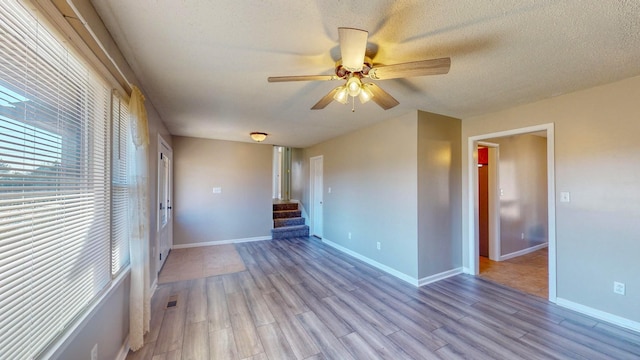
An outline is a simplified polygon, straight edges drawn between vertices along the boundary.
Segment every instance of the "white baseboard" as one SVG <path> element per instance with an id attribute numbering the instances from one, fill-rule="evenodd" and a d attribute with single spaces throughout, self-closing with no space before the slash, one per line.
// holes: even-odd
<path id="1" fill-rule="evenodd" d="M 549 246 L 548 245 L 548 243 L 544 243 L 535 246 L 518 251 L 504 255 L 500 256 L 499 260 L 497 261 L 502 261 L 506 260 L 520 256 L 531 253 Z"/>
<path id="2" fill-rule="evenodd" d="M 322 238 L 322 242 L 336 249 L 364 262 L 381 270 L 402 280 L 415 286 L 418 286 L 418 280 L 410 276 L 378 262 L 353 251 L 324 238 Z"/>
<path id="3" fill-rule="evenodd" d="M 635 331 L 640 333 L 640 322 L 638 322 L 615 315 L 599 310 L 580 304 L 558 297 L 556 300 L 556 304 L 571 310 L 596 318 L 627 329 Z"/>
<path id="4" fill-rule="evenodd" d="M 198 247 L 217 245 L 230 244 L 259 241 L 272 240 L 272 236 L 260 236 L 262 237 L 257 237 L 238 239 L 234 239 L 215 241 L 197 243 L 185 244 L 174 244 L 171 249 L 178 249 Z"/>
<path id="5" fill-rule="evenodd" d="M 125 360 L 127 356 L 130 349 L 129 342 L 129 336 L 127 336 L 118 354 L 115 359 L 116 360 Z"/>
<path id="6" fill-rule="evenodd" d="M 436 274 L 425 277 L 418 280 L 418 286 L 422 286 L 438 281 L 457 275 L 463 273 L 463 269 L 461 267 L 459 268 L 449 270 Z"/>
<path id="7" fill-rule="evenodd" d="M 377 268 L 412 285 L 418 287 L 462 273 L 462 268 L 458 268 L 450 270 L 419 279 L 414 278 L 390 267 L 362 255 L 322 237 L 322 242 L 338 250 Z"/>

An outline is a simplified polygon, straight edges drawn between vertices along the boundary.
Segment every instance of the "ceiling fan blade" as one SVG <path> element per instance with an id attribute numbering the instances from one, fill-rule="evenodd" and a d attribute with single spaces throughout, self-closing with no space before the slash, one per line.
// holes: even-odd
<path id="1" fill-rule="evenodd" d="M 364 61 L 368 36 L 368 31 L 352 28 L 340 27 L 338 29 L 339 35 L 339 39 L 342 61 L 342 66 L 346 69 L 352 72 L 357 72 L 362 70 Z"/>
<path id="2" fill-rule="evenodd" d="M 369 77 L 373 79 L 380 80 L 399 78 L 418 76 L 432 75 L 445 74 L 449 72 L 451 61 L 450 57 L 436 59 L 426 60 L 389 65 L 374 66 L 369 72 Z"/>
<path id="3" fill-rule="evenodd" d="M 385 110 L 387 110 L 396 106 L 399 105 L 399 102 L 389 94 L 382 89 L 374 83 L 366 83 L 365 85 L 373 94 L 372 100 L 381 107 Z"/>
<path id="4" fill-rule="evenodd" d="M 281 82 L 302 81 L 322 81 L 335 80 L 340 78 L 335 75 L 306 75 L 304 76 L 288 76 L 268 77 L 268 82 Z"/>
<path id="5" fill-rule="evenodd" d="M 323 109 L 330 103 L 334 100 L 334 97 L 335 93 L 339 91 L 339 87 L 337 87 L 332 90 L 315 104 L 311 109 L 312 110 L 318 110 Z"/>

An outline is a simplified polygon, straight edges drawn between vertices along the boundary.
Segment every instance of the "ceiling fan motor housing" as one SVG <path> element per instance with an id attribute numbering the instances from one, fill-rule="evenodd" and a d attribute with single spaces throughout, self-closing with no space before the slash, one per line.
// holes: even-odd
<path id="1" fill-rule="evenodd" d="M 363 65 L 361 70 L 357 72 L 352 72 L 347 69 L 342 65 L 342 61 L 341 59 L 336 62 L 335 72 L 338 77 L 344 79 L 350 74 L 360 74 L 360 78 L 368 75 L 372 67 L 372 62 L 369 57 L 365 57 L 364 60 Z"/>

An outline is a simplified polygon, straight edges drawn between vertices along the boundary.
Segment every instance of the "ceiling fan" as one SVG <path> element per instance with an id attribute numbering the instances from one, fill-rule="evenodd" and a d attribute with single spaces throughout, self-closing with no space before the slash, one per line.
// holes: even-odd
<path id="1" fill-rule="evenodd" d="M 443 58 L 402 63 L 390 65 L 374 65 L 371 60 L 365 55 L 368 36 L 368 31 L 352 28 L 338 27 L 340 49 L 342 58 L 336 62 L 335 75 L 320 75 L 286 76 L 269 77 L 267 82 L 313 81 L 346 80 L 344 84 L 333 89 L 310 109 L 315 110 L 323 109 L 334 100 L 346 105 L 351 96 L 354 103 L 357 96 L 362 104 L 372 100 L 385 110 L 398 106 L 398 101 L 373 82 L 362 82 L 363 77 L 375 80 L 382 80 L 418 76 L 445 74 L 449 72 L 451 61 L 449 57 Z"/>

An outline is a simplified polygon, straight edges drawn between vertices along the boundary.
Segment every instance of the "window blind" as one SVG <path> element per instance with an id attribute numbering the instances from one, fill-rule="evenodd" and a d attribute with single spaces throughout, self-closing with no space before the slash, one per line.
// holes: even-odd
<path id="1" fill-rule="evenodd" d="M 129 126 L 129 113 L 127 104 L 121 99 L 114 95 L 112 109 L 112 145 L 112 192 L 111 196 L 112 206 L 112 220 L 111 227 L 112 231 L 111 256 L 112 275 L 116 275 L 129 264 L 129 240 L 127 208 L 129 199 L 129 192 L 127 172 L 127 164 L 131 143 L 128 132 Z"/>
<path id="2" fill-rule="evenodd" d="M 111 152 L 110 109 L 111 93 L 106 84 L 71 52 L 64 48 L 37 18 L 17 1 L 1 1 L 0 6 L 0 330 L 0 359 L 33 359 L 70 325 L 109 285 L 112 268 L 110 238 Z"/>

